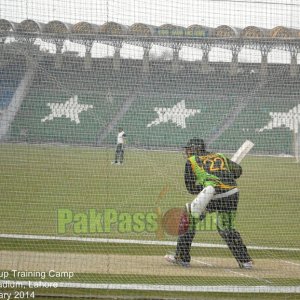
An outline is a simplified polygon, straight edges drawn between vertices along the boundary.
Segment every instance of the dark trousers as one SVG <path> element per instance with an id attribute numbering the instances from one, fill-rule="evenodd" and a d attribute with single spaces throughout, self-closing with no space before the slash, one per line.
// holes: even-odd
<path id="1" fill-rule="evenodd" d="M 218 222 L 217 226 L 219 234 L 226 243 L 233 256 L 234 256 L 238 263 L 244 263 L 250 261 L 251 259 L 246 247 L 243 242 L 239 232 L 235 230 L 234 222 L 235 216 L 236 211 L 231 211 L 218 214 Z M 198 221 L 200 221 L 190 216 L 190 221 L 189 230 L 183 234 L 178 236 L 176 252 L 175 256 L 185 262 L 190 262 L 191 258 L 190 254 L 191 248 L 192 243 L 196 233 L 195 228 Z"/>
<path id="2" fill-rule="evenodd" d="M 124 145 L 122 144 L 117 144 L 115 155 L 115 163 L 119 162 L 122 163 L 123 163 L 124 157 Z"/>

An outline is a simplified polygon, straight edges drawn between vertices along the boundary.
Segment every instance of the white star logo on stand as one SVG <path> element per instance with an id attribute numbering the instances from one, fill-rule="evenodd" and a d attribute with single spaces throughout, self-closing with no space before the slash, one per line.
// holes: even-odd
<path id="1" fill-rule="evenodd" d="M 201 110 L 199 109 L 186 109 L 185 106 L 185 100 L 182 100 L 175 105 L 171 108 L 160 107 L 160 108 L 156 107 L 153 109 L 157 112 L 158 116 L 155 120 L 148 124 L 147 127 L 151 127 L 151 126 L 160 124 L 161 123 L 166 123 L 169 121 L 176 124 L 177 126 L 182 128 L 186 128 L 186 118 L 187 118 L 201 112 Z"/>
<path id="2" fill-rule="evenodd" d="M 52 112 L 47 116 L 45 118 L 41 119 L 41 122 L 44 122 L 52 120 L 55 118 L 60 118 L 64 116 L 77 124 L 80 124 L 79 115 L 82 111 L 87 111 L 88 109 L 93 108 L 93 105 L 81 104 L 78 103 L 78 97 L 76 94 L 75 96 L 70 98 L 69 100 L 64 103 L 47 103 L 47 106 L 49 106 Z"/>
<path id="3" fill-rule="evenodd" d="M 261 132 L 265 130 L 270 130 L 274 128 L 278 128 L 284 126 L 288 128 L 298 134 L 300 122 L 300 104 L 297 105 L 299 106 L 296 106 L 287 112 L 270 112 L 270 115 L 272 119 L 267 125 L 260 129 L 259 128 L 259 132 Z"/>

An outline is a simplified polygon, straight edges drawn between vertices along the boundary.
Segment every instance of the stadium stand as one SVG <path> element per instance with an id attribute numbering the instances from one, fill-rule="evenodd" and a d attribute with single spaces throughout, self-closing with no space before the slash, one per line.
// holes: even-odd
<path id="1" fill-rule="evenodd" d="M 92 145 L 113 145 L 115 141 L 114 127 L 123 126 L 129 134 L 128 142 L 129 146 L 144 148 L 177 148 L 184 144 L 188 137 L 199 135 L 210 143 L 210 147 L 230 151 L 237 148 L 247 137 L 256 143 L 255 151 L 259 153 L 278 154 L 291 154 L 293 139 L 291 130 L 283 124 L 274 130 L 261 130 L 270 122 L 270 112 L 287 112 L 299 103 L 297 96 L 300 82 L 296 77 L 290 77 L 288 65 L 268 65 L 270 77 L 264 78 L 255 70 L 259 70 L 259 64 L 240 64 L 238 74 L 234 76 L 229 75 L 229 65 L 225 63 L 210 63 L 211 72 L 204 74 L 191 62 L 180 62 L 181 71 L 174 75 L 170 61 L 150 61 L 150 74 L 142 73 L 142 60 L 121 60 L 121 69 L 117 73 L 112 66 L 112 59 L 94 59 L 91 70 L 84 70 L 84 59 L 80 57 L 64 57 L 63 63 L 60 69 L 55 68 L 55 56 L 48 55 L 41 60 L 32 85 L 10 129 L 9 140 L 14 141 L 41 142 L 42 143 L 53 142 Z M 60 110 L 57 116 L 51 107 L 51 102 L 53 107 L 61 105 L 65 111 Z M 81 111 L 76 115 L 74 98 L 79 105 L 83 105 Z M 21 74 L 10 72 L 10 76 L 15 76 L 14 82 L 20 79 Z M 74 107 L 70 109 L 70 102 Z M 188 117 L 182 118 L 185 113 Z"/>
<path id="2" fill-rule="evenodd" d="M 17 63 L 12 60 L 6 63 L 3 62 L 0 66 L 0 109 L 1 111 L 5 110 L 8 106 L 11 100 L 14 93 L 20 82 L 20 81 L 24 75 L 25 68 L 24 61 L 22 67 L 22 63 Z"/>

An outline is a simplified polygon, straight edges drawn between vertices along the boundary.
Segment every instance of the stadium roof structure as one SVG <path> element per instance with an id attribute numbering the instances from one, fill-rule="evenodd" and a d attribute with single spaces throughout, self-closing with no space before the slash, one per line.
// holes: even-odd
<path id="1" fill-rule="evenodd" d="M 162 36 L 185 36 L 186 28 L 181 26 L 177 26 L 170 24 L 164 24 L 158 27 L 157 35 Z"/>
<path id="2" fill-rule="evenodd" d="M 0 32 L 3 33 L 11 31 L 16 31 L 18 23 L 9 21 L 5 19 L 0 19 Z"/>
<path id="3" fill-rule="evenodd" d="M 279 26 L 269 29 L 252 26 L 248 26 L 244 28 L 240 28 L 227 25 L 221 25 L 215 28 L 194 24 L 187 27 L 179 26 L 172 24 L 164 24 L 157 26 L 141 23 L 135 23 L 130 26 L 110 21 L 100 25 L 82 21 L 75 24 L 71 24 L 57 20 L 50 21 L 46 24 L 41 23 L 34 20 L 25 20 L 18 24 L 1 18 L 0 23 L 0 43 L 4 44 L 8 37 L 13 37 L 19 42 L 30 44 L 34 44 L 37 38 L 56 45 L 56 53 L 62 53 L 65 40 L 84 45 L 86 49 L 86 55 L 90 56 L 92 47 L 94 43 L 106 44 L 114 47 L 115 51 L 114 60 L 120 60 L 120 50 L 124 44 L 129 44 L 144 48 L 144 57 L 149 56 L 149 52 L 152 46 L 155 45 L 166 47 L 173 49 L 173 58 L 175 62 L 179 60 L 178 52 L 185 46 L 197 48 L 203 50 L 202 64 L 208 63 L 208 54 L 213 47 L 226 49 L 232 51 L 233 59 L 236 63 L 238 54 L 242 48 L 246 48 L 260 51 L 263 57 L 262 61 L 267 61 L 267 55 L 273 49 L 287 51 L 291 53 L 291 64 L 295 65 L 297 61 L 297 55 L 300 51 L 300 30 L 298 29 Z"/>
<path id="4" fill-rule="evenodd" d="M 58 20 L 54 20 L 47 23 L 44 28 L 43 33 L 41 36 L 42 39 L 47 42 L 53 43 L 56 45 L 56 49 L 59 54 L 62 50 L 64 42 L 68 37 L 70 34 L 72 30 L 73 25 L 65 22 L 62 22 Z"/>
<path id="5" fill-rule="evenodd" d="M 78 22 L 72 27 L 71 32 L 70 40 L 84 45 L 86 46 L 86 51 L 90 53 L 93 43 L 93 39 L 84 39 L 85 36 L 92 36 L 98 33 L 99 27 L 98 25 L 86 22 Z M 74 39 L 72 38 L 75 34 L 76 38 Z"/>
<path id="6" fill-rule="evenodd" d="M 68 23 L 59 21 L 58 20 L 55 20 L 48 22 L 44 28 L 43 33 L 53 34 L 53 36 L 62 38 L 66 38 L 68 34 L 69 34 L 73 31 L 72 30 L 73 25 Z"/>
<path id="7" fill-rule="evenodd" d="M 100 34 L 117 35 L 124 35 L 128 34 L 129 28 L 129 26 L 124 25 L 114 22 L 107 22 L 105 23 L 99 27 L 99 32 Z"/>
<path id="8" fill-rule="evenodd" d="M 46 24 L 29 19 L 24 20 L 20 23 L 13 22 L 5 19 L 0 19 L 0 36 L 2 40 L 6 37 L 15 33 L 21 34 L 22 36 L 26 35 L 30 37 L 29 42 L 34 42 L 36 36 L 43 35 L 43 38 L 49 41 L 58 39 L 66 39 L 73 35 L 79 38 L 85 38 L 92 35 L 96 39 L 103 35 L 120 36 L 131 35 L 139 37 L 175 37 L 182 38 L 186 37 L 203 38 L 263 38 L 280 39 L 293 38 L 300 39 L 300 30 L 281 26 L 270 29 L 262 28 L 254 26 L 248 26 L 244 28 L 239 28 L 226 25 L 221 25 L 216 28 L 209 27 L 197 24 L 194 24 L 187 27 L 179 26 L 171 24 L 164 24 L 157 26 L 141 23 L 135 23 L 130 26 L 110 21 L 100 25 L 90 23 L 85 21 L 81 21 L 75 24 L 71 24 L 57 20 L 50 21 Z M 45 34 L 49 38 L 44 38 Z"/>
<path id="9" fill-rule="evenodd" d="M 98 32 L 99 28 L 99 26 L 95 24 L 90 23 L 82 21 L 77 23 L 72 27 L 71 32 L 75 34 L 84 35 L 95 34 Z"/>
<path id="10" fill-rule="evenodd" d="M 253 26 L 247 26 L 241 31 L 240 36 L 246 38 L 259 38 L 270 37 L 271 35 L 271 30 L 269 29 Z"/>
<path id="11" fill-rule="evenodd" d="M 16 37 L 17 40 L 23 42 L 27 42 L 33 44 L 41 33 L 42 33 L 45 26 L 45 24 L 31 19 L 26 19 L 28 20 L 24 20 L 19 24 L 17 25 L 16 30 L 19 33 Z"/>
<path id="12" fill-rule="evenodd" d="M 277 26 L 271 30 L 271 37 L 276 38 L 291 38 L 295 37 L 296 38 L 300 38 L 300 30 L 295 29 L 291 28 L 289 28 L 281 26 Z"/>
<path id="13" fill-rule="evenodd" d="M 214 35 L 215 37 L 226 38 L 234 38 L 239 36 L 239 35 L 242 30 L 241 28 L 233 27 L 226 25 L 220 25 L 222 26 L 218 26 L 214 31 Z"/>
<path id="14" fill-rule="evenodd" d="M 3 43 L 5 43 L 4 42 L 11 31 L 16 31 L 17 26 L 18 24 L 14 22 L 9 21 L 5 19 L 0 19 L 0 42 Z"/>
<path id="15" fill-rule="evenodd" d="M 194 24 L 187 27 L 185 32 L 186 36 L 199 37 L 209 37 L 214 35 L 214 31 L 215 29 L 211 27 L 208 27 L 196 24 Z"/>
<path id="16" fill-rule="evenodd" d="M 134 24 L 130 26 L 129 30 L 129 34 L 130 34 L 138 36 L 152 36 L 157 34 L 158 27 L 156 26 L 146 24 L 142 23 L 134 23 Z"/>

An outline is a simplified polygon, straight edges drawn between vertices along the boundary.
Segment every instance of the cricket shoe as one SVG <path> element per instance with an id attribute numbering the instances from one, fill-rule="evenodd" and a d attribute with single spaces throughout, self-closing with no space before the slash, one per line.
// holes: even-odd
<path id="1" fill-rule="evenodd" d="M 239 267 L 242 269 L 252 269 L 253 267 L 253 261 L 248 261 L 250 262 L 245 262 L 243 263 L 239 262 Z"/>
<path id="2" fill-rule="evenodd" d="M 176 258 L 174 255 L 168 254 L 166 255 L 164 256 L 166 257 L 164 257 L 167 262 L 177 265 L 179 265 L 186 268 L 190 267 L 190 263 L 189 262 L 185 262 L 180 259 Z"/>

